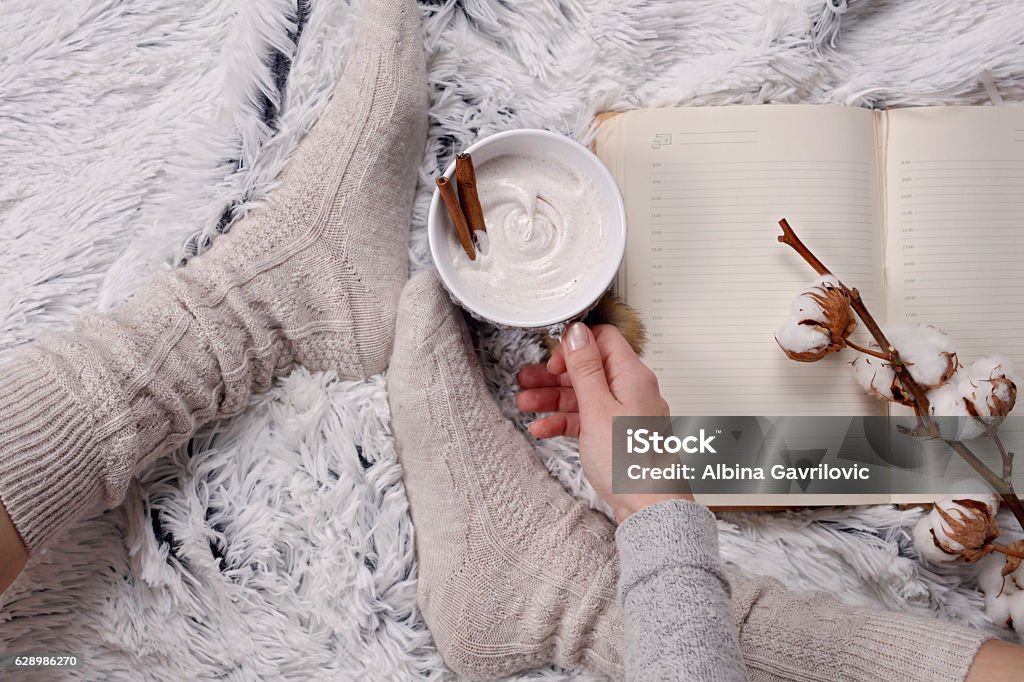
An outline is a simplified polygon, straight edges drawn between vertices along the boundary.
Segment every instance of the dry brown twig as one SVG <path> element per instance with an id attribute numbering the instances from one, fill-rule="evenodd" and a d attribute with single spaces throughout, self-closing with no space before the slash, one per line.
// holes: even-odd
<path id="1" fill-rule="evenodd" d="M 1001 442 L 996 440 L 1003 462 L 1002 476 L 993 471 L 961 441 L 942 438 L 940 427 L 930 415 L 930 405 L 926 392 L 914 379 L 901 359 L 899 352 L 889 341 L 868 309 L 856 288 L 850 288 L 840 281 L 839 287 L 849 296 L 850 305 L 882 351 L 872 352 L 846 341 L 846 345 L 858 351 L 881 358 L 890 364 L 901 384 L 910 395 L 918 422 L 920 435 L 941 439 L 978 473 L 1009 508 L 1020 525 L 1024 530 L 1024 506 L 1014 489 L 1010 477 L 1012 473 L 1012 455 L 1005 452 Z M 819 276 L 835 276 L 798 237 L 785 218 L 779 221 L 782 232 L 777 241 L 789 246 L 801 256 Z M 989 551 L 996 551 L 1018 558 L 1019 551 L 982 542 L 980 546 L 990 545 Z"/>

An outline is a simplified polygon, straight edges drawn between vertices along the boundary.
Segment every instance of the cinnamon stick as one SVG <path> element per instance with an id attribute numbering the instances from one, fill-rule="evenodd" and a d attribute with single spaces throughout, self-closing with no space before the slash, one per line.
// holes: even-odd
<path id="1" fill-rule="evenodd" d="M 441 176 L 436 179 L 436 184 L 439 190 L 441 197 L 454 224 L 458 238 L 469 259 L 475 261 L 476 255 L 473 239 L 454 187 L 447 177 Z"/>
<path id="2" fill-rule="evenodd" d="M 465 216 L 471 232 L 478 230 L 486 232 L 486 225 L 484 219 L 483 210 L 478 195 L 476 183 L 475 170 L 470 153 L 461 153 L 456 156 L 456 168 L 455 173 L 457 182 L 459 202 Z"/>

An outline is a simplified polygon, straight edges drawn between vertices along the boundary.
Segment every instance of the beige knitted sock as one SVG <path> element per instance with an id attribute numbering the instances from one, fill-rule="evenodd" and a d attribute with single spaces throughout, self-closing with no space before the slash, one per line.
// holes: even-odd
<path id="1" fill-rule="evenodd" d="M 788 590 L 776 579 L 730 574 L 734 615 L 739 630 L 741 649 L 750 682 L 870 682 L 896 680 L 903 682 L 959 682 L 963 680 L 980 646 L 991 637 L 988 633 L 934 618 L 923 618 L 879 610 L 852 607 L 823 592 L 800 592 Z"/>
<path id="2" fill-rule="evenodd" d="M 500 413 L 488 392 L 462 316 L 430 272 L 414 276 L 402 294 L 394 354 L 388 374 L 392 418 L 415 528 L 419 570 L 419 600 L 424 617 L 445 660 L 454 669 L 472 677 L 491 678 L 551 663 L 622 677 L 623 617 L 616 595 L 619 567 L 612 526 L 604 517 L 577 502 L 543 467 L 522 435 Z M 789 592 L 776 580 L 730 574 L 734 614 L 745 664 L 751 681 L 869 682 L 893 679 L 924 682 L 961 680 L 987 634 L 950 623 L 846 606 L 827 594 Z M 680 606 L 656 600 L 651 610 Z"/>
<path id="3" fill-rule="evenodd" d="M 432 273 L 420 273 L 409 282 L 401 296 L 395 350 L 387 376 L 393 423 L 415 526 L 419 566 L 419 603 L 437 644 L 451 668 L 474 677 L 494 677 L 554 662 L 567 667 L 583 667 L 616 676 L 620 674 L 621 619 L 615 607 L 618 572 L 611 524 L 571 496 L 544 468 L 521 433 L 502 416 L 487 391 L 464 321 Z"/>
<path id="4" fill-rule="evenodd" d="M 240 413 L 252 393 L 267 389 L 272 379 L 300 363 L 312 369 L 335 369 L 345 378 L 361 378 L 383 370 L 391 351 L 398 294 L 407 276 L 408 226 L 418 164 L 426 142 L 426 71 L 414 0 L 366 0 L 349 62 L 328 107 L 287 166 L 270 206 L 246 217 L 184 268 L 148 282 L 126 305 L 109 315 L 83 317 L 74 332 L 42 338 L 0 368 L 0 498 L 31 553 L 45 543 L 56 531 L 101 501 L 111 506 L 122 500 L 131 474 L 140 462 L 181 445 L 202 423 Z"/>

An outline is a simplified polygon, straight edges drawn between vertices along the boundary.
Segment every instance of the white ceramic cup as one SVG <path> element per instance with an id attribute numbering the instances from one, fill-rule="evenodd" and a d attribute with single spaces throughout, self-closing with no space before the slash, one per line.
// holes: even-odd
<path id="1" fill-rule="evenodd" d="M 506 154 L 524 154 L 554 157 L 576 170 L 592 182 L 603 204 L 602 208 L 607 229 L 604 253 L 597 273 L 588 281 L 582 281 L 556 305 L 538 313 L 518 311 L 484 300 L 462 282 L 453 266 L 453 249 L 459 249 L 458 242 L 450 236 L 455 234 L 452 222 L 436 187 L 429 209 L 427 223 L 429 246 L 434 264 L 444 285 L 457 302 L 477 317 L 503 326 L 536 329 L 546 329 L 574 319 L 589 310 L 600 298 L 612 283 L 623 257 L 626 240 L 626 221 L 624 203 L 616 182 L 604 164 L 586 147 L 563 135 L 537 129 L 521 129 L 499 133 L 480 140 L 467 149 L 477 168 L 492 158 Z M 447 177 L 454 178 L 455 164 L 454 159 L 444 172 Z"/>

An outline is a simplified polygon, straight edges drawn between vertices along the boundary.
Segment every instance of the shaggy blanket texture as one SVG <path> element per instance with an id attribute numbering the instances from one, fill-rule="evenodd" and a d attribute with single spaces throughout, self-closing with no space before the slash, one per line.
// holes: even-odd
<path id="1" fill-rule="evenodd" d="M 0 602 L 0 651 L 73 652 L 85 657 L 85 668 L 47 673 L 47 679 L 400 679 L 449 677 L 416 608 L 413 534 L 390 430 L 384 376 L 357 383 L 300 370 L 254 401 L 245 415 L 202 432 L 190 445 L 145 471 L 123 506 L 82 521 L 37 557 Z M 271 192 L 289 153 L 316 118 L 343 66 L 356 8 L 347 0 L 5 0 L 0 24 L 0 357 L 47 330 L 69 328 L 79 311 L 109 308 L 129 296 L 147 275 L 189 259 Z M 1024 99 L 1024 12 L 1000 0 L 736 0 L 727 3 L 695 0 L 451 0 L 421 4 L 433 99 L 430 142 L 422 163 L 410 252 L 416 268 L 430 266 L 424 227 L 432 177 L 456 150 L 494 131 L 542 126 L 583 138 L 594 112 L 643 106 L 826 102 L 863 106 L 1018 103 Z M 951 618 L 991 628 L 967 571 L 954 567 L 934 569 L 917 564 L 907 531 L 921 512 L 881 508 L 724 516 L 720 523 L 724 557 L 754 572 L 774 575 L 793 587 L 828 590 L 853 603 Z M 542 354 L 536 337 L 480 327 L 479 340 L 492 388 L 508 415 L 525 425 L 512 403 L 515 370 Z M 566 487 L 597 504 L 581 476 L 572 442 L 537 443 L 537 453 Z M 592 679 L 587 674 L 550 669 L 525 674 L 521 679 Z"/>

